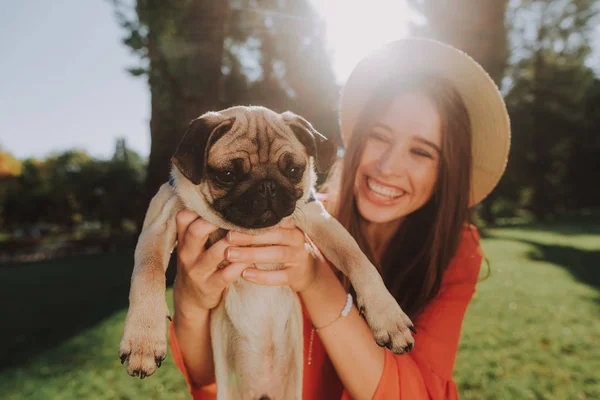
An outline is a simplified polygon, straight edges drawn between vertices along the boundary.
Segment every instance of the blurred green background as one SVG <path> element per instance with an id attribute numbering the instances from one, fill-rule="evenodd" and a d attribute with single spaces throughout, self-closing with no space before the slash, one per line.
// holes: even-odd
<path id="1" fill-rule="evenodd" d="M 600 171 L 600 57 L 599 0 L 378 0 L 371 3 L 297 0 L 171 0 L 68 2 L 59 7 L 36 1 L 0 4 L 0 25 L 13 44 L 0 43 L 7 62 L 0 70 L 6 90 L 0 90 L 0 108 L 10 111 L 0 118 L 0 299 L 2 311 L 0 366 L 0 397 L 4 399 L 189 399 L 186 384 L 169 356 L 157 374 L 142 381 L 128 377 L 116 356 L 126 310 L 136 234 L 150 197 L 167 178 L 168 162 L 189 121 L 204 112 L 237 104 L 260 104 L 282 112 L 289 109 L 307 118 L 324 136 L 338 138 L 337 101 L 340 88 L 355 62 L 370 48 L 405 35 L 431 36 L 459 47 L 479 61 L 500 86 L 511 114 L 512 146 L 507 171 L 496 190 L 475 211 L 491 275 L 480 282 L 465 321 L 455 375 L 463 399 L 600 399 L 600 318 Z M 103 58 L 94 39 L 128 52 L 128 58 Z M 56 71 L 84 69 L 75 60 L 91 62 L 85 79 Z M 66 39 L 51 46 L 34 45 L 56 30 Z M 95 23 L 94 13 L 110 18 L 110 29 Z M 100 75 L 113 69 L 124 83 Z M 86 83 L 93 80 L 105 93 L 87 89 Z M 147 106 L 147 125 L 137 124 Z M 41 62 L 25 62 L 26 57 L 41 57 Z M 145 97 L 127 97 L 138 89 Z M 104 94 L 107 103 L 93 102 Z M 66 38 L 81 41 L 72 47 Z M 64 102 L 63 115 L 55 110 Z M 78 86 L 77 97 L 68 90 Z"/>

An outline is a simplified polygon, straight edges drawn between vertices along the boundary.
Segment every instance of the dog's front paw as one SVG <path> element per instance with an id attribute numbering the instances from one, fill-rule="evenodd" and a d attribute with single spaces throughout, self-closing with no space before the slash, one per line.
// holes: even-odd
<path id="1" fill-rule="evenodd" d="M 363 295 L 357 294 L 357 306 L 360 312 L 365 318 L 373 332 L 376 343 L 382 347 L 386 347 L 396 354 L 401 354 L 410 351 L 414 346 L 414 339 L 410 332 L 416 333 L 412 322 L 409 318 L 402 310 L 394 298 L 388 291 L 380 292 L 376 295 Z"/>
<path id="2" fill-rule="evenodd" d="M 126 369 L 129 375 L 143 379 L 148 376 L 152 375 L 166 357 L 167 352 L 166 325 L 164 315 L 157 316 L 144 313 L 144 316 L 128 315 L 125 325 L 124 334 L 120 344 L 119 355 L 122 364 L 126 363 Z"/>

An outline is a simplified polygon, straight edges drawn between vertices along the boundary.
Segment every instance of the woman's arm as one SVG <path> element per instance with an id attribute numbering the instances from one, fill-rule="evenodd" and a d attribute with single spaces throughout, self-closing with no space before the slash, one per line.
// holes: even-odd
<path id="1" fill-rule="evenodd" d="M 318 270 L 318 277 L 312 285 L 300 294 L 306 309 L 315 327 L 326 327 L 316 330 L 346 390 L 354 400 L 367 399 L 372 399 L 383 372 L 385 354 L 385 350 L 377 345 L 374 340 L 372 331 L 353 305 L 349 314 L 345 317 L 337 319 L 347 300 L 347 294 L 343 286 L 327 263 L 320 263 Z"/>
<path id="2" fill-rule="evenodd" d="M 210 336 L 209 310 L 198 310 L 192 318 L 187 317 L 175 307 L 175 316 L 173 322 L 173 331 L 176 337 L 181 356 L 191 384 L 194 386 L 204 386 L 213 383 L 215 379 L 212 350 Z"/>

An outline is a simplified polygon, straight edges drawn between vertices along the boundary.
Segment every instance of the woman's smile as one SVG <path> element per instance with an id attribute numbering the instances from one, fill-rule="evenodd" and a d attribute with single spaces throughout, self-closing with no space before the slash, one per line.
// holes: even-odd
<path id="1" fill-rule="evenodd" d="M 386 184 L 370 176 L 364 176 L 362 188 L 363 189 L 368 200 L 375 204 L 383 206 L 391 206 L 395 205 L 403 199 L 407 193 L 406 191 L 396 186 Z"/>

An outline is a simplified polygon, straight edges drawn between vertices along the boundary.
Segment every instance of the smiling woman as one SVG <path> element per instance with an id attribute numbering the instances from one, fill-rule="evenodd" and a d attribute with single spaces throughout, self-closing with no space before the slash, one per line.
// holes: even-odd
<path id="1" fill-rule="evenodd" d="M 442 77 L 424 72 L 414 71 L 393 76 L 387 79 L 372 91 L 365 106 L 358 115 L 352 131 L 342 131 L 347 144 L 346 153 L 336 172 L 332 173 L 327 184 L 329 191 L 337 193 L 337 199 L 348 199 L 336 204 L 335 214 L 362 246 L 363 250 L 386 275 L 393 293 L 403 308 L 414 315 L 423 309 L 439 290 L 444 269 L 455 252 L 459 237 L 454 235 L 468 218 L 471 166 L 471 122 L 463 100 L 450 82 Z M 418 251 L 427 245 L 430 254 Z M 405 264 L 406 268 L 394 268 L 399 263 Z M 410 246 L 405 245 L 407 240 L 412 241 Z"/>
<path id="2" fill-rule="evenodd" d="M 387 286 L 403 309 L 412 319 L 419 334 L 415 339 L 415 349 L 408 355 L 396 356 L 386 350 L 383 369 L 373 393 L 366 388 L 367 383 L 356 384 L 352 381 L 361 375 L 343 355 L 342 336 L 353 343 L 359 340 L 359 324 L 319 334 L 345 388 L 344 398 L 455 399 L 459 396 L 452 375 L 463 318 L 475 288 L 482 258 L 477 230 L 469 221 L 469 210 L 484 198 L 496 185 L 506 166 L 510 137 L 507 110 L 497 87 L 482 68 L 463 52 L 442 43 L 423 39 L 404 39 L 387 44 L 363 59 L 355 68 L 343 89 L 340 104 L 340 122 L 345 151 L 325 185 L 329 209 L 358 242 L 362 250 L 379 269 Z M 353 291 L 346 279 L 345 290 Z M 360 365 L 368 370 L 366 361 Z"/>

